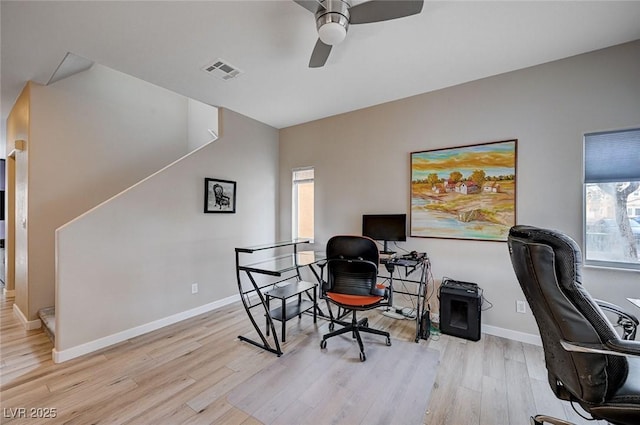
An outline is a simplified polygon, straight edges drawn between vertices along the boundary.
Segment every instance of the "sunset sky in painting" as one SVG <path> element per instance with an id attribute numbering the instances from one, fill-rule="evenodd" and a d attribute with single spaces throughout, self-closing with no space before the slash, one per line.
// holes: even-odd
<path id="1" fill-rule="evenodd" d="M 493 176 L 515 174 L 516 150 L 516 140 L 509 141 L 429 151 L 417 152 L 411 154 L 412 181 L 424 179 L 431 173 L 437 173 L 440 178 L 448 178 L 451 172 L 458 171 L 462 173 L 465 178 L 469 177 L 474 170 L 484 170 L 486 176 Z"/>

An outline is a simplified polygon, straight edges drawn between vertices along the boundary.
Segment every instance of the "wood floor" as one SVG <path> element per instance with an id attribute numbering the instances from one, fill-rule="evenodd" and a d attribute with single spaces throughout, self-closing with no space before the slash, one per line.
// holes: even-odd
<path id="1" fill-rule="evenodd" d="M 57 424 L 260 424 L 258 420 L 231 405 L 226 398 L 228 394 L 259 371 L 279 360 L 275 355 L 238 340 L 237 335 L 251 334 L 250 322 L 240 304 L 234 304 L 127 341 L 99 352 L 60 364 L 54 364 L 51 359 L 52 344 L 41 330 L 25 331 L 12 314 L 13 298 L 0 298 L 0 399 L 2 407 L 0 423 Z M 569 404 L 556 400 L 547 384 L 542 348 L 484 334 L 479 342 L 473 342 L 444 335 L 436 335 L 421 343 L 440 351 L 440 364 L 423 423 L 435 425 L 528 425 L 529 416 L 538 412 L 569 419 L 578 424 L 605 424 L 585 421 L 576 415 Z M 326 331 L 326 322 L 320 320 L 317 326 L 306 315 L 299 321 L 289 321 L 284 351 L 291 350 L 300 341 L 307 341 L 300 334 Z M 413 322 L 390 319 L 372 311 L 369 324 L 389 330 L 394 338 L 413 339 Z M 32 413 L 39 417 L 55 414 L 55 418 L 29 418 Z M 385 387 L 372 379 L 371 386 Z M 295 424 L 308 423 L 303 416 Z M 388 361 L 402 362 L 404 358 L 393 358 Z M 358 365 L 366 368 L 369 361 Z M 23 412 L 28 418 L 21 419 Z"/>

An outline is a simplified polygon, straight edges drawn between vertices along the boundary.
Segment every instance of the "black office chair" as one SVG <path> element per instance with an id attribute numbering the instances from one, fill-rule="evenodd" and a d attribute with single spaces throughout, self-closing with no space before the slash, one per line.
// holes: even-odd
<path id="1" fill-rule="evenodd" d="M 602 308 L 583 287 L 581 275 L 582 261 L 580 249 L 571 238 L 556 231 L 527 226 L 519 225 L 511 228 L 508 237 L 509 252 L 514 270 L 539 328 L 544 351 L 549 384 L 557 397 L 578 404 L 595 419 L 604 420 L 617 425 L 640 425 L 640 341 L 622 339 L 604 314 Z M 531 417 L 531 425 L 547 423 L 558 425 L 567 425 L 567 421 L 543 415 Z M 638 319 L 616 307 L 628 323 L 638 323 Z"/>
<path id="2" fill-rule="evenodd" d="M 391 345 L 390 333 L 383 331 L 369 328 L 367 318 L 357 320 L 356 312 L 389 305 L 391 298 L 391 289 L 377 284 L 379 254 L 377 245 L 372 239 L 360 236 L 334 236 L 328 241 L 326 249 L 327 263 L 326 262 L 327 278 L 323 285 L 323 295 L 327 301 L 331 320 L 329 327 L 330 333 L 324 334 L 320 346 L 324 350 L 327 345 L 327 339 L 342 334 L 351 332 L 359 344 L 361 361 L 365 361 L 366 357 L 360 332 L 365 332 L 385 336 L 387 345 Z M 335 318 L 329 304 L 335 304 L 338 308 L 338 312 Z M 352 317 L 350 323 L 339 319 L 350 313 Z M 341 324 L 343 328 L 334 331 L 335 323 Z"/>

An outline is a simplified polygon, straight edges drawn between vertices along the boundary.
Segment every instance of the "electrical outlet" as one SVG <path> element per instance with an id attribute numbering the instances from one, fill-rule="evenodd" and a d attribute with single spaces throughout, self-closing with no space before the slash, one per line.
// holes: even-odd
<path id="1" fill-rule="evenodd" d="M 193 283 L 191 286 L 191 293 L 194 294 L 198 293 L 198 283 Z"/>
<path id="2" fill-rule="evenodd" d="M 526 305 L 525 301 L 519 300 L 517 300 L 516 303 L 516 312 L 519 313 L 526 313 Z"/>

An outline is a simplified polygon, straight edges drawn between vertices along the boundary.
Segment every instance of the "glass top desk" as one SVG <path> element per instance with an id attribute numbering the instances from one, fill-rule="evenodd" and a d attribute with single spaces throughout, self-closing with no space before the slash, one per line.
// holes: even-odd
<path id="1" fill-rule="evenodd" d="M 274 324 L 274 319 L 280 321 L 282 325 L 281 331 L 282 341 L 285 343 L 286 321 L 296 316 L 301 317 L 302 313 L 312 309 L 315 323 L 317 315 L 317 287 L 322 279 L 313 266 L 322 264 L 326 258 L 324 252 L 304 251 L 299 251 L 299 246 L 311 242 L 306 239 L 292 240 L 240 248 L 236 248 L 236 271 L 240 296 L 250 320 L 260 339 L 259 342 L 241 335 L 237 338 L 279 355 L 283 354 Z M 288 250 L 292 252 L 241 264 L 240 254 L 252 254 L 268 250 Z M 266 335 L 261 329 L 252 311 L 256 308 L 263 312 L 266 319 Z M 300 270 L 306 267 L 310 269 L 318 282 L 309 282 L 303 280 Z M 271 310 L 270 299 L 277 299 L 281 301 L 281 305 Z M 243 277 L 249 280 L 250 285 L 243 284 Z M 286 302 L 291 298 L 295 298 L 294 302 Z M 258 280 L 256 275 L 264 276 Z M 276 279 L 264 278 L 268 276 Z"/>
<path id="2" fill-rule="evenodd" d="M 275 276 L 281 276 L 286 273 L 295 269 L 324 261 L 326 258 L 325 253 L 312 251 L 302 251 L 291 254 L 286 254 L 258 261 L 257 262 L 239 266 L 239 270 Z"/>

